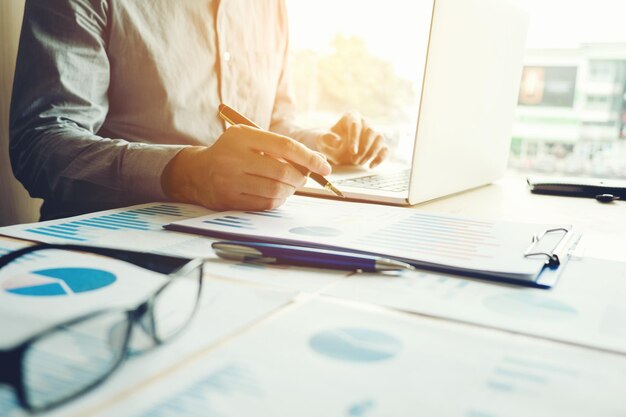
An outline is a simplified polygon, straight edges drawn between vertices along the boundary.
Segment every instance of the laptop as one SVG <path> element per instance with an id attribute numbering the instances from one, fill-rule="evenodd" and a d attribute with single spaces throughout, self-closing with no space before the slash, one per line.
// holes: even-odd
<path id="1" fill-rule="evenodd" d="M 406 42 L 408 55 L 412 44 L 426 52 L 426 57 L 415 57 L 423 60 L 423 72 L 417 75 L 420 89 L 417 119 L 410 162 L 385 162 L 372 171 L 362 167 L 337 167 L 328 178 L 349 200 L 400 205 L 412 205 L 486 185 L 503 176 L 507 165 L 514 113 L 517 102 L 522 70 L 528 19 L 527 14 L 508 0 L 419 0 L 427 3 L 433 14 L 419 17 L 430 25 L 423 38 Z M 332 193 L 309 180 L 305 186 L 297 191 L 301 194 L 337 198 Z"/>

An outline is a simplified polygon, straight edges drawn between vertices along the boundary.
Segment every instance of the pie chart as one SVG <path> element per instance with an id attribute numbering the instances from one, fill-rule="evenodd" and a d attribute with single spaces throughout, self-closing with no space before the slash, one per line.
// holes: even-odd
<path id="1" fill-rule="evenodd" d="M 340 235 L 341 231 L 337 229 L 323 226 L 306 226 L 304 227 L 296 227 L 289 230 L 290 233 L 307 236 L 320 237 L 335 237 Z"/>
<path id="2" fill-rule="evenodd" d="M 397 339 L 389 334 L 384 332 L 362 328 L 343 328 L 319 332 L 309 339 L 309 346 L 316 352 L 321 355 L 338 360 L 352 362 L 378 362 L 392 358 L 398 354 L 402 347 L 401 342 Z"/>
<path id="3" fill-rule="evenodd" d="M 99 289 L 110 285 L 116 281 L 116 276 L 109 272 L 100 269 L 82 268 L 53 268 L 34 271 L 10 278 L 2 282 L 1 288 L 8 293 L 25 296 L 47 297 L 48 296 L 63 296 L 87 292 Z"/>

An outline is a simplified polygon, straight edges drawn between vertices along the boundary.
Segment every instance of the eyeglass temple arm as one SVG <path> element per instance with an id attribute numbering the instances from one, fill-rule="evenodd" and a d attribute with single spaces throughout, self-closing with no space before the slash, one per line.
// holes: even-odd
<path id="1" fill-rule="evenodd" d="M 19 249 L 8 253 L 0 257 L 0 269 L 16 259 L 31 252 L 38 250 L 39 245 L 33 245 L 35 246 L 30 246 Z"/>
<path id="2" fill-rule="evenodd" d="M 94 246 L 63 244 L 39 244 L 16 250 L 0 257 L 0 269 L 16 259 L 29 253 L 35 251 L 47 249 L 55 249 L 81 251 L 110 257 L 130 263 L 143 268 L 149 269 L 155 272 L 166 274 L 172 273 L 190 261 L 189 258 L 176 257 L 172 256 L 125 250 L 121 250 Z"/>
<path id="3" fill-rule="evenodd" d="M 10 383 L 15 382 L 20 379 L 20 363 L 21 365 L 20 357 L 20 353 L 22 346 L 17 347 L 12 349 L 6 350 L 0 350 L 0 383 Z"/>
<path id="4" fill-rule="evenodd" d="M 97 247 L 90 247 L 85 251 L 110 257 L 130 263 L 143 268 L 149 269 L 155 272 L 166 274 L 172 273 L 187 263 L 192 259 L 187 258 L 156 254 L 151 253 L 107 248 Z M 85 247 L 80 245 L 74 245 L 74 250 L 84 250 Z"/>

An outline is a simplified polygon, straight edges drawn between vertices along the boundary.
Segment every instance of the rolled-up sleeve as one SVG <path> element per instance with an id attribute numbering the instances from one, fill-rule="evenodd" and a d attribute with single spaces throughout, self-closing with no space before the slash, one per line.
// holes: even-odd
<path id="1" fill-rule="evenodd" d="M 97 134 L 107 117 L 110 62 L 106 52 L 108 8 L 108 0 L 27 0 L 26 4 L 14 82 L 10 120 L 10 154 L 14 174 L 34 197 L 43 198 L 51 206 L 73 208 L 64 212 L 71 214 L 97 209 L 165 199 L 161 186 L 160 177 L 165 166 L 183 147 L 176 145 L 159 145 L 130 142 L 120 138 L 101 137 Z"/>

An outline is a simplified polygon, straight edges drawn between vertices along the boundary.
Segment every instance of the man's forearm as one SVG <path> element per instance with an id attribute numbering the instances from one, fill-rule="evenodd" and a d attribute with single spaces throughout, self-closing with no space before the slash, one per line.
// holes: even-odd
<path id="1" fill-rule="evenodd" d="M 13 170 L 16 176 L 33 196 L 43 198 L 65 212 L 69 206 L 77 213 L 95 208 L 129 204 L 165 198 L 160 185 L 161 171 L 182 146 L 149 145 L 102 137 L 97 134 L 105 122 L 109 110 L 108 91 L 110 80 L 110 64 L 106 49 L 106 35 L 109 22 L 108 2 L 97 0 L 27 0 L 15 74 L 10 121 L 10 152 Z"/>
<path id="2" fill-rule="evenodd" d="M 14 172 L 33 197 L 93 205 L 100 203 L 104 205 L 123 204 L 166 199 L 160 184 L 161 172 L 167 164 L 184 146 L 149 145 L 103 138 L 71 125 L 38 126 L 28 123 L 24 127 L 12 130 L 10 154 Z"/>

